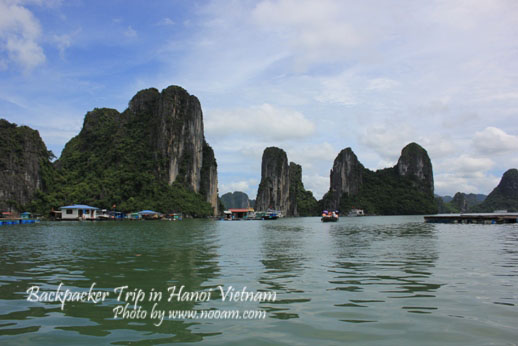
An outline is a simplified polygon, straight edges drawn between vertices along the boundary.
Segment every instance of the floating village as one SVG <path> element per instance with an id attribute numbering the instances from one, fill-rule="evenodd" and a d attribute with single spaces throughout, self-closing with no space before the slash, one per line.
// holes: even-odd
<path id="1" fill-rule="evenodd" d="M 136 212 L 126 213 L 114 210 L 101 209 L 96 207 L 76 204 L 77 205 L 64 206 L 55 211 L 51 211 L 51 221 L 127 221 L 150 220 L 182 221 L 185 216 L 180 212 L 166 214 L 151 210 L 144 210 Z M 496 210 L 492 213 L 481 213 L 447 214 L 428 215 L 423 217 L 426 223 L 478 224 L 493 224 L 518 223 L 518 213 L 510 213 L 505 210 Z M 223 212 L 223 217 L 216 218 L 220 221 L 231 221 L 276 220 L 285 216 L 278 210 L 256 211 L 252 208 L 231 208 Z M 1 213 L 0 222 L 0 226 L 24 224 L 32 224 L 40 222 L 42 218 L 29 212 L 23 212 L 19 214 L 7 211 Z M 339 219 L 339 211 L 331 211 L 323 210 L 321 218 L 321 222 L 337 222 Z M 349 217 L 355 217 L 366 216 L 362 209 L 353 208 L 344 216 Z"/>

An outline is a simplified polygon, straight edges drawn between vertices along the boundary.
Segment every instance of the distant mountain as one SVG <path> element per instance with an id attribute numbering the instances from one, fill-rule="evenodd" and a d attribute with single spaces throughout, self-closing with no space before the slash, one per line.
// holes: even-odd
<path id="1" fill-rule="evenodd" d="M 466 212 L 472 210 L 476 206 L 483 202 L 487 195 L 477 194 L 472 193 L 468 194 L 457 192 L 451 201 L 449 202 L 457 212 Z"/>
<path id="2" fill-rule="evenodd" d="M 448 196 L 443 196 L 435 195 L 436 199 L 436 203 L 438 207 L 438 213 L 458 213 L 471 211 L 480 204 L 486 199 L 487 195 L 482 194 L 478 194 L 457 192 L 454 197 Z"/>
<path id="3" fill-rule="evenodd" d="M 438 197 L 442 199 L 444 203 L 448 203 L 452 201 L 453 197 L 448 195 L 446 196 L 442 196 L 436 195 L 436 197 Z"/>
<path id="4" fill-rule="evenodd" d="M 487 197 L 484 202 L 474 208 L 475 211 L 484 212 L 491 212 L 498 210 L 518 211 L 518 169 L 510 169 L 505 172 L 499 184 Z"/>
<path id="5" fill-rule="evenodd" d="M 237 191 L 233 192 L 231 192 L 224 194 L 220 197 L 225 209 L 236 208 L 247 208 L 251 207 L 249 198 L 247 194 L 243 192 Z"/>

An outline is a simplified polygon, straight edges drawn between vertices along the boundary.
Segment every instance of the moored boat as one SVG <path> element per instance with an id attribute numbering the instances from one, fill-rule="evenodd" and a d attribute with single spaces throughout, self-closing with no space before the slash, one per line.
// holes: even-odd
<path id="1" fill-rule="evenodd" d="M 254 219 L 257 220 L 275 220 L 281 217 L 282 213 L 279 211 L 269 209 L 265 212 L 256 212 L 255 215 Z"/>
<path id="2" fill-rule="evenodd" d="M 352 217 L 365 216 L 363 209 L 353 208 L 352 208 L 347 215 L 348 217 Z"/>
<path id="3" fill-rule="evenodd" d="M 324 210 L 322 214 L 321 221 L 324 222 L 337 222 L 339 218 L 338 211 L 334 211 L 330 212 L 326 210 Z"/>

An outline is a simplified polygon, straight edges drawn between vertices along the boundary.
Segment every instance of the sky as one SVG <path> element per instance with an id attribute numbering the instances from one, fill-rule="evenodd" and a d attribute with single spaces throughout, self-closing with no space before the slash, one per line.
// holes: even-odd
<path id="1" fill-rule="evenodd" d="M 260 177 L 262 152 L 268 145 L 285 149 L 289 160 L 302 165 L 304 185 L 319 199 L 329 188 L 329 174 L 336 156 L 344 148 L 351 147 L 365 167 L 374 170 L 395 165 L 403 147 L 410 142 L 417 142 L 426 149 L 432 161 L 436 194 L 451 195 L 457 192 L 489 194 L 506 170 L 518 166 L 518 0 L 374 1 L 319 0 L 197 1 L 156 0 L 152 1 L 122 0 L 0 0 L 0 118 L 37 129 L 48 147 L 58 158 L 66 142 L 79 133 L 86 113 L 96 107 L 114 108 L 122 112 L 136 91 L 151 87 L 162 89 L 170 85 L 179 85 L 201 100 L 206 138 L 214 150 L 218 164 L 219 193 L 243 191 L 255 198 Z"/>

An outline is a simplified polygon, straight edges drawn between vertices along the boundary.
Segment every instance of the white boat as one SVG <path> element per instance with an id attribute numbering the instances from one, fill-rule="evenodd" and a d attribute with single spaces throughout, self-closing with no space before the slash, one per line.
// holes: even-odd
<path id="1" fill-rule="evenodd" d="M 361 216 L 365 216 L 363 209 L 360 209 L 354 208 L 352 209 L 351 209 L 347 215 L 347 216 L 352 217 Z"/>

